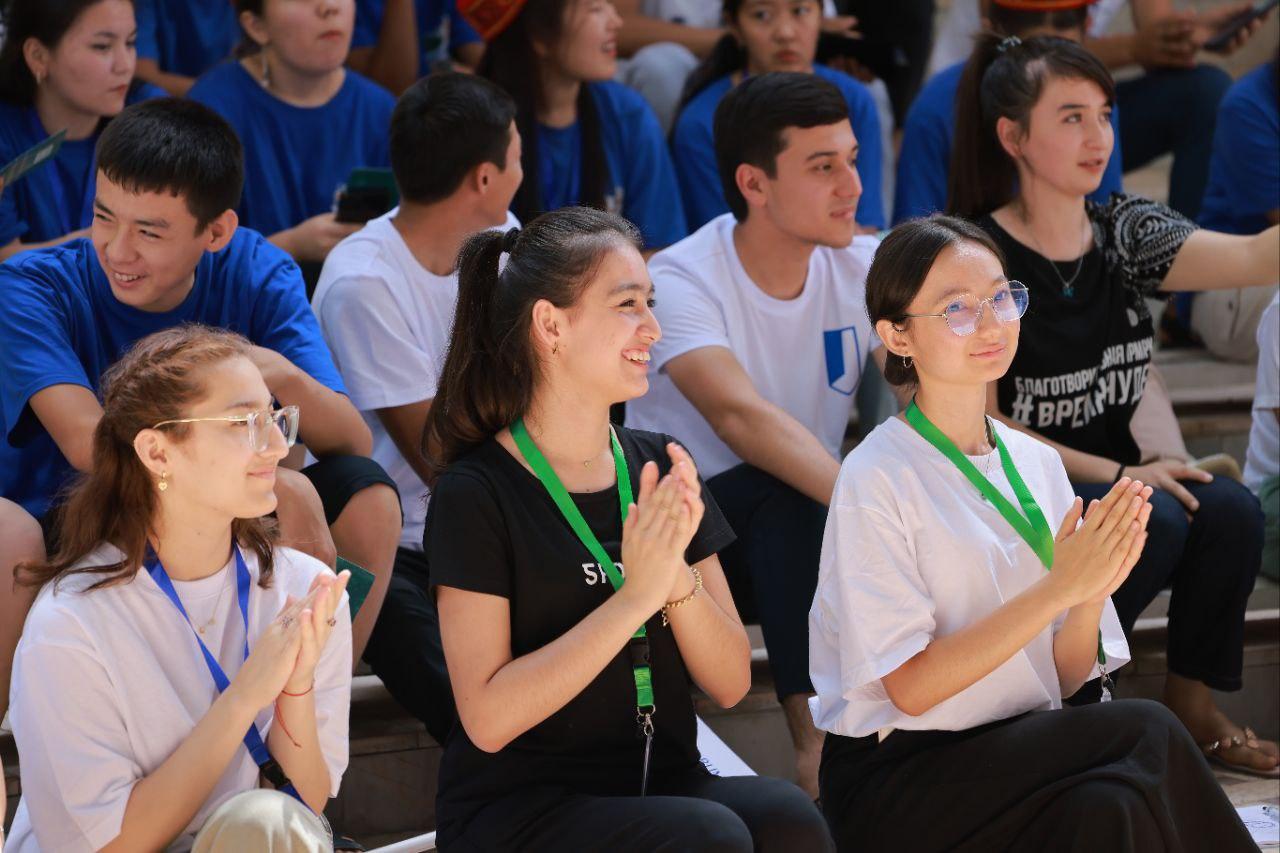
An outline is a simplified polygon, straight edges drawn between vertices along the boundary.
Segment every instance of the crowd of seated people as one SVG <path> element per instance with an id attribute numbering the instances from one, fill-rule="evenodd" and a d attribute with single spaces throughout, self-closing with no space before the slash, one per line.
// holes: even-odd
<path id="1" fill-rule="evenodd" d="M 443 747 L 434 817 L 443 850 L 1172 849 L 1173 839 L 1249 851 L 1253 842 L 1210 767 L 1280 779 L 1280 748 L 1214 698 L 1243 688 L 1246 609 L 1257 578 L 1280 560 L 1280 51 L 1235 81 L 1195 56 L 1239 6 L 1199 16 L 1133 0 L 1134 34 L 1107 31 L 1117 0 L 955 0 L 934 53 L 956 60 L 924 80 L 926 44 L 903 28 L 932 3 L 903 3 L 899 15 L 807 0 L 641 3 L 596 0 L 5 0 L 0 51 L 0 168 L 39 145 L 43 161 L 0 177 L 0 712 L 18 748 L 21 791 L 6 850 L 358 850 L 323 818 L 347 768 L 352 672 L 363 662 Z M 1182 440 L 1152 368 L 1161 319 L 1152 302 L 1188 295 L 1180 314 L 1215 355 L 1258 364 L 1244 482 L 1149 447 L 1151 425 Z M 758 624 L 795 761 L 791 779 L 714 776 L 700 761 L 693 688 L 727 709 L 751 689 L 750 624 Z M 1140 613 L 1171 589 L 1162 701 L 1116 698 Z M 1123 192 L 1123 173 L 1157 155 L 1156 138 L 1176 156 L 1168 205 Z M 893 411 L 848 452 L 847 432 L 867 377 Z M 1212 43 L 1230 51 L 1259 36 L 1257 18 Z M 896 66 L 847 47 L 863 38 L 902 54 Z M 1117 84 L 1111 68 L 1172 65 Z"/>

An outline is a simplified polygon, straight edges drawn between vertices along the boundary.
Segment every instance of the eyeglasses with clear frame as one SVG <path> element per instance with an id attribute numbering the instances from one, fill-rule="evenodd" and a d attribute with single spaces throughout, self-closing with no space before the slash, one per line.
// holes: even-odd
<path id="1" fill-rule="evenodd" d="M 251 449 L 256 453 L 265 453 L 270 446 L 272 430 L 278 430 L 285 442 L 287 449 L 295 444 L 299 423 L 299 408 L 294 404 L 275 410 L 267 409 L 250 412 L 244 415 L 175 419 L 167 420 L 156 424 L 151 428 L 156 429 L 169 425 L 206 422 L 221 422 L 244 424 L 247 428 L 247 440 Z"/>
<path id="2" fill-rule="evenodd" d="M 966 293 L 953 298 L 942 312 L 930 314 L 905 314 L 902 318 L 943 318 L 952 332 L 958 336 L 968 336 L 974 333 L 981 323 L 984 305 L 989 303 L 998 322 L 1009 323 L 1019 320 L 1025 313 L 1029 304 L 1029 291 L 1023 283 L 1015 280 L 1009 280 L 999 287 L 995 293 L 983 300 Z"/>

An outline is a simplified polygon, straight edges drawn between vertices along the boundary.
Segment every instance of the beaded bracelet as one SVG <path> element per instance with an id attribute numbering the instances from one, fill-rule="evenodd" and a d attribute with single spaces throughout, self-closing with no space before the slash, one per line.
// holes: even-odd
<path id="1" fill-rule="evenodd" d="M 682 606 L 691 601 L 703 588 L 703 581 L 699 569 L 695 566 L 690 567 L 694 577 L 694 587 L 692 591 L 684 597 L 673 602 L 669 602 L 661 608 L 662 618 L 662 624 L 665 628 L 669 623 L 669 611 Z"/>

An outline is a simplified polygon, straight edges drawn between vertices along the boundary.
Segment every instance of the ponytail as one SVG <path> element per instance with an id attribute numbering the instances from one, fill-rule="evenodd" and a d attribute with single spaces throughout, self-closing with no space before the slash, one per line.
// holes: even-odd
<path id="1" fill-rule="evenodd" d="M 981 217 L 1012 201 L 1017 193 L 1018 172 L 1014 159 L 1004 151 L 995 128 L 1000 117 L 1016 121 L 1024 135 L 1029 129 L 1030 115 L 1048 80 L 1058 78 L 1088 80 L 1098 85 L 1110 104 L 1115 102 L 1114 82 L 1103 63 L 1074 41 L 1052 36 L 1038 36 L 1023 40 L 987 32 L 980 34 L 961 76 L 955 104 L 955 131 L 949 173 L 947 214 L 973 219 Z"/>
<path id="2" fill-rule="evenodd" d="M 624 219 L 593 208 L 568 206 L 539 217 L 522 230 L 481 232 L 468 239 L 459 254 L 457 310 L 438 387 L 424 429 L 422 452 L 430 467 L 429 488 L 449 464 L 526 414 L 541 376 L 541 364 L 531 336 L 532 309 L 542 299 L 562 309 L 573 305 L 608 252 L 627 245 L 639 250 L 642 244 L 638 230 Z M 503 253 L 507 255 L 505 266 L 499 267 Z"/>

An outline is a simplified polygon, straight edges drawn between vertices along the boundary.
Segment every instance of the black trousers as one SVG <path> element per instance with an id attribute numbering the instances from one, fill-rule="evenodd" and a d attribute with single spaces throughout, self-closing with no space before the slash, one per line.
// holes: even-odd
<path id="1" fill-rule="evenodd" d="M 1129 636 L 1139 615 L 1163 588 L 1171 587 L 1168 634 L 1168 670 L 1225 692 L 1242 688 L 1244 616 L 1260 565 L 1264 534 L 1264 519 L 1258 499 L 1242 484 L 1221 476 L 1208 483 L 1183 483 L 1201 505 L 1189 520 L 1182 504 L 1170 494 L 1158 489 L 1151 498 L 1152 510 L 1145 549 L 1129 577 L 1112 598 L 1124 633 Z M 1072 484 L 1085 503 L 1102 496 L 1112 487 L 1100 484 Z"/>
<path id="2" fill-rule="evenodd" d="M 813 693 L 808 664 L 808 615 L 816 589 L 820 551 L 827 513 L 826 507 L 757 468 L 743 463 L 719 474 L 706 482 L 711 492 L 738 539 L 719 555 L 734 597 L 746 621 L 760 621 L 779 700 L 789 695 Z"/>
<path id="3" fill-rule="evenodd" d="M 1144 700 L 1126 700 L 1026 715 L 960 732 L 897 730 L 877 745 L 875 736 L 857 739 L 827 735 L 820 773 L 823 807 L 840 851 L 1074 851 L 1132 853 L 1212 849 L 1216 853 L 1257 850 L 1199 749 L 1180 722 L 1161 704 Z"/>
<path id="4" fill-rule="evenodd" d="M 434 739 L 443 746 L 457 718 L 456 710 L 444 657 L 437 610 L 429 589 L 427 565 L 422 552 L 401 547 L 397 551 L 394 567 L 383 604 L 363 657 L 399 704 L 423 723 Z"/>
<path id="5" fill-rule="evenodd" d="M 823 817 L 805 794 L 792 783 L 768 777 L 715 777 L 702 772 L 693 772 L 663 785 L 655 784 L 649 796 L 590 796 L 554 787 L 529 790 L 495 801 L 479 812 L 459 838 L 441 838 L 441 851 L 607 851 L 611 853 L 751 853 L 809 853 L 835 850 Z"/>

